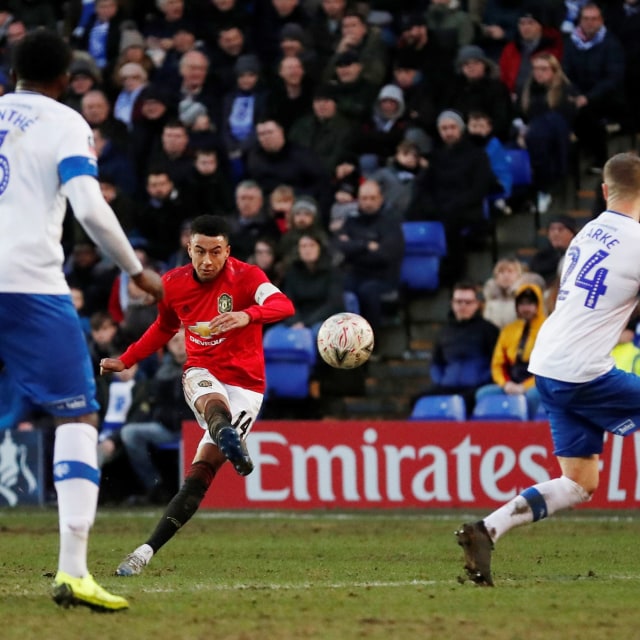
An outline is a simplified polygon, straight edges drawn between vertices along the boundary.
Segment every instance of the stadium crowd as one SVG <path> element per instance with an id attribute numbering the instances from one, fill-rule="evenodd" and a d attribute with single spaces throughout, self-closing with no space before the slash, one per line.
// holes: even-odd
<path id="1" fill-rule="evenodd" d="M 116 213 L 143 264 L 161 272 L 190 262 L 186 250 L 191 220 L 204 212 L 226 216 L 232 225 L 232 255 L 260 266 L 294 301 L 297 311 L 290 324 L 313 327 L 326 314 L 343 309 L 345 290 L 356 294 L 360 311 L 376 329 L 383 323 L 383 301 L 399 288 L 403 246 L 402 222 L 434 219 L 444 224 L 449 254 L 441 266 L 443 286 L 466 293 L 475 306 L 475 294 L 454 284 L 464 276 L 464 257 L 474 239 L 488 232 L 486 202 L 492 202 L 490 216 L 509 214 L 510 178 L 504 167 L 505 147 L 527 149 L 533 176 L 533 205 L 544 214 L 569 173 L 572 154 L 578 151 L 596 173 L 606 161 L 606 127 L 616 123 L 635 133 L 640 112 L 640 82 L 636 50 L 640 45 L 640 4 L 635 0 L 610 0 L 599 4 L 577 0 L 406 0 L 396 5 L 384 0 L 350 3 L 345 0 L 87 0 L 65 2 L 2 0 L 0 4 L 0 89 L 11 92 L 11 47 L 31 30 L 43 27 L 61 32 L 74 48 L 70 87 L 63 101 L 84 116 L 93 131 L 102 194 Z M 63 240 L 66 273 L 98 373 L 101 357 L 116 357 L 150 325 L 156 312 L 147 295 L 103 257 L 69 215 Z M 105 464 L 128 446 L 126 424 L 156 421 L 175 432 L 182 412 L 156 411 L 154 398 L 181 400 L 179 354 L 167 352 L 140 363 L 131 379 L 97 375 L 104 425 L 100 448 Z M 532 259 L 530 270 L 515 260 L 500 261 L 486 287 L 484 313 L 493 343 L 483 353 L 485 371 L 467 395 L 471 408 L 477 388 L 492 383 L 491 354 L 500 329 L 516 320 L 516 293 L 530 286 L 539 316 L 551 311 L 559 262 L 576 228 L 573 219 L 560 215 L 549 226 L 549 248 Z M 154 494 L 158 479 L 140 478 L 147 495 L 165 501 L 166 493 Z M 457 336 L 471 318 L 453 313 L 449 330 Z M 484 309 L 471 309 L 474 325 Z M 455 338 L 457 350 L 468 341 Z"/>

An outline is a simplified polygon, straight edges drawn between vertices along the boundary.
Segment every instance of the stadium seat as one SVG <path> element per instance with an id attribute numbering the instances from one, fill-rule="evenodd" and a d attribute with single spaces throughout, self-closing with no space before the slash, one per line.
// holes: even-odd
<path id="1" fill-rule="evenodd" d="M 265 360 L 267 395 L 282 398 L 306 398 L 309 394 L 309 382 L 310 374 L 316 360 L 316 347 L 312 331 L 306 328 L 294 329 L 281 325 L 277 325 L 264 332 L 263 343 Z"/>
<path id="2" fill-rule="evenodd" d="M 181 434 L 177 434 L 175 439 L 171 441 L 165 443 L 159 444 L 154 445 L 155 448 L 160 450 L 167 451 L 179 451 L 181 446 Z"/>
<path id="3" fill-rule="evenodd" d="M 6 369 L 0 369 L 0 431 L 7 429 L 14 429 L 23 418 L 29 406 L 24 395 L 17 387 L 6 371 Z"/>
<path id="4" fill-rule="evenodd" d="M 444 227 L 439 221 L 418 221 L 416 222 L 403 222 L 402 226 L 405 243 L 405 252 L 401 268 L 401 284 L 409 290 L 434 291 L 439 288 L 439 268 L 441 259 L 447 255 L 447 248 Z"/>
<path id="5" fill-rule="evenodd" d="M 354 292 L 350 291 L 344 291 L 343 298 L 344 303 L 345 311 L 357 314 L 360 314 L 360 308 L 359 301 L 357 296 Z"/>
<path id="6" fill-rule="evenodd" d="M 517 420 L 524 421 L 528 420 L 528 412 L 526 399 L 524 395 L 515 395 L 497 394 L 483 397 L 478 400 L 472 414 L 472 420 Z"/>
<path id="7" fill-rule="evenodd" d="M 510 199 L 528 200 L 533 195 L 533 177 L 529 152 L 525 149 L 519 148 L 505 148 L 506 158 L 509 167 L 513 182 Z M 537 207 L 534 207 L 535 213 L 535 221 L 536 229 L 540 228 L 540 219 Z"/>
<path id="8" fill-rule="evenodd" d="M 533 180 L 529 153 L 526 149 L 516 148 L 505 148 L 507 162 L 509 166 L 513 181 L 513 188 L 520 187 L 527 187 L 531 185 Z"/>
<path id="9" fill-rule="evenodd" d="M 423 396 L 418 399 L 409 418 L 411 420 L 437 420 L 466 421 L 466 411 L 464 399 L 461 395 L 455 394 L 453 395 L 445 395 Z"/>

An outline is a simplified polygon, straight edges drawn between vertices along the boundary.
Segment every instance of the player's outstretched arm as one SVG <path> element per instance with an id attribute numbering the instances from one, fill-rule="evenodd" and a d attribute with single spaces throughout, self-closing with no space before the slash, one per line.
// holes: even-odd
<path id="1" fill-rule="evenodd" d="M 162 287 L 159 276 L 144 271 L 141 264 L 118 221 L 116 215 L 104 199 L 96 180 L 90 176 L 83 175 L 75 177 L 64 184 L 63 192 L 69 199 L 75 216 L 90 237 L 106 255 L 112 259 L 121 269 L 130 275 L 139 286 L 157 299 L 162 296 Z"/>

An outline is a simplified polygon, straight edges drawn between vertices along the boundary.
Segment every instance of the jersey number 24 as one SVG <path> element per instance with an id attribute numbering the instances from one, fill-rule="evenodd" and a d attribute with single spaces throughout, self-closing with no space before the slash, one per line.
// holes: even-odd
<path id="1" fill-rule="evenodd" d="M 606 293 L 607 287 L 604 282 L 608 273 L 608 269 L 604 267 L 597 268 L 597 265 L 605 259 L 609 254 L 603 250 L 599 250 L 587 258 L 587 259 L 576 275 L 574 282 L 575 286 L 586 290 L 587 294 L 584 304 L 587 308 L 594 309 L 600 296 Z M 577 247 L 572 247 L 567 251 L 566 258 L 569 262 L 561 281 L 558 296 L 559 301 L 567 297 L 568 291 L 565 287 L 566 283 L 578 264 L 580 256 L 580 249 Z"/>

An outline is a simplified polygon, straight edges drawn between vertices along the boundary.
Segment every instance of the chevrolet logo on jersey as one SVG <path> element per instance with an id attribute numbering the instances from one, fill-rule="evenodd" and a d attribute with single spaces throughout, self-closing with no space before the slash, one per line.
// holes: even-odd
<path id="1" fill-rule="evenodd" d="M 218 312 L 223 313 L 232 311 L 233 306 L 232 299 L 231 295 L 225 293 L 221 295 L 218 299 Z"/>

